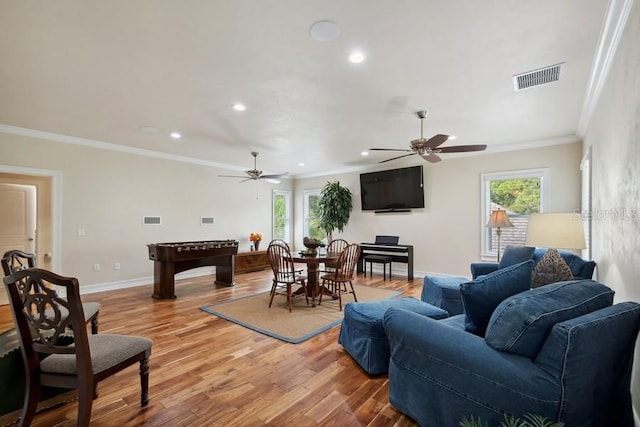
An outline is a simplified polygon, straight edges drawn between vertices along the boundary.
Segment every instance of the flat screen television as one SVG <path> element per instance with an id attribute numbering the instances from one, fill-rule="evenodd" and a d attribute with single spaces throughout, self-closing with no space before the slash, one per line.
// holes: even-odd
<path id="1" fill-rule="evenodd" d="M 424 208 L 424 193 L 423 170 L 422 166 L 410 167 L 360 174 L 361 203 L 363 211 L 377 211 L 382 212 L 403 211 L 407 211 L 414 208 Z"/>

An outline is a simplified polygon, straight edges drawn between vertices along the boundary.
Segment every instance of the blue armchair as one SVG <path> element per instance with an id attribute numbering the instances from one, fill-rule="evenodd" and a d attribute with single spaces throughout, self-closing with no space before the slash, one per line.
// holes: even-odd
<path id="1" fill-rule="evenodd" d="M 493 312 L 484 337 L 465 331 L 465 315 L 436 320 L 395 308 L 386 311 L 383 322 L 391 349 L 389 398 L 392 405 L 424 426 L 457 427 L 463 417 L 480 417 L 490 425 L 497 425 L 506 413 L 520 418 L 527 413 L 540 415 L 568 426 L 633 426 L 630 390 L 630 379 L 635 342 L 640 324 L 640 304 L 629 302 L 612 305 L 613 291 L 598 282 L 585 280 L 555 283 L 519 293 L 501 302 Z"/>
<path id="2" fill-rule="evenodd" d="M 569 266 L 575 279 L 591 279 L 596 265 L 595 261 L 588 261 L 583 259 L 577 255 L 570 252 L 560 250 L 559 252 L 561 256 Z M 474 279 L 479 276 L 488 274 L 501 268 L 504 266 L 504 262 L 500 263 L 490 262 L 475 262 L 470 265 L 471 274 Z M 533 252 L 531 259 L 533 259 L 536 265 L 548 249 L 545 248 L 536 248 Z M 508 256 L 507 252 L 509 248 L 507 248 L 503 257 L 503 262 Z M 515 261 L 520 263 L 520 260 Z"/>

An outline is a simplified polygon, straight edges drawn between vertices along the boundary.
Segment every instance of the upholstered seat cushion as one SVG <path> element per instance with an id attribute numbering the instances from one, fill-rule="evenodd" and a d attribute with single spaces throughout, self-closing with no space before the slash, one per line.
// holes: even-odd
<path id="1" fill-rule="evenodd" d="M 105 334 L 88 335 L 93 373 L 99 373 L 144 351 L 150 352 L 153 342 L 146 337 Z M 66 374 L 77 374 L 76 354 L 53 354 L 41 361 L 41 368 L 43 372 L 59 373 Z"/>
<path id="2" fill-rule="evenodd" d="M 101 307 L 100 303 L 94 302 L 87 302 L 82 304 L 85 319 L 89 319 L 93 317 L 97 313 L 98 313 Z M 68 311 L 63 305 L 58 305 L 60 312 L 62 318 L 66 318 L 68 315 Z M 50 308 L 45 310 L 45 315 L 48 317 L 54 317 L 55 314 L 53 309 Z"/>
<path id="3" fill-rule="evenodd" d="M 602 284 L 592 280 L 579 280 L 553 283 L 518 294 L 504 300 L 493 312 L 486 331 L 485 340 L 487 344 L 498 350 L 521 355 L 530 358 L 534 358 L 542 346 L 552 327 L 556 324 L 612 305 L 613 301 L 614 291 Z"/>
<path id="4" fill-rule="evenodd" d="M 446 318 L 448 315 L 446 311 L 423 302 L 414 298 L 407 298 L 389 299 L 380 301 L 349 303 L 345 305 L 343 321 L 339 337 L 339 342 L 364 370 L 370 374 L 381 374 L 387 372 L 388 368 L 390 353 L 387 337 L 382 323 L 385 311 L 392 307 L 399 308 L 436 319 Z"/>
<path id="5" fill-rule="evenodd" d="M 487 325 L 495 308 L 506 298 L 531 288 L 534 260 L 529 260 L 512 266 L 504 268 L 460 285 L 460 291 L 466 316 L 466 330 L 480 336 L 484 336 Z"/>

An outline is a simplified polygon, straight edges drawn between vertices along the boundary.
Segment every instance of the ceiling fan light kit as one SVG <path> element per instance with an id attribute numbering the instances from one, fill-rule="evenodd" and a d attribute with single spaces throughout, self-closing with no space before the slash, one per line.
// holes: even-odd
<path id="1" fill-rule="evenodd" d="M 436 163 L 442 160 L 438 154 L 445 153 L 456 153 L 478 151 L 482 151 L 486 149 L 486 145 L 465 145 L 446 147 L 439 147 L 449 139 L 449 135 L 442 134 L 438 134 L 426 140 L 423 135 L 423 121 L 429 114 L 427 110 L 416 111 L 416 116 L 420 119 L 421 127 L 420 138 L 410 141 L 410 149 L 371 148 L 370 151 L 399 151 L 409 153 L 381 161 L 378 163 L 385 163 L 394 160 L 414 155 L 418 155 L 428 162 L 432 163 Z"/>

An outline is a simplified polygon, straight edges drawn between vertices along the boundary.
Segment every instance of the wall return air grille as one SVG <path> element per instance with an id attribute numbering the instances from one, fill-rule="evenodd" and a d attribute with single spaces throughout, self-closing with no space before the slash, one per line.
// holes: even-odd
<path id="1" fill-rule="evenodd" d="M 553 82 L 559 80 L 561 68 L 564 63 L 560 63 L 558 64 L 535 70 L 513 76 L 513 82 L 514 90 L 517 91 Z"/>

